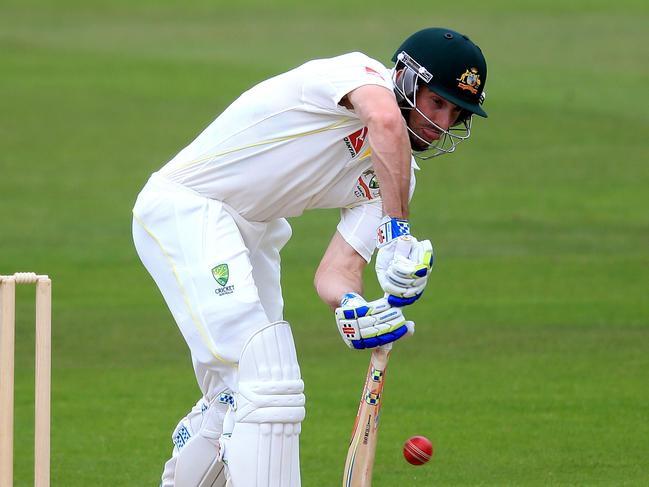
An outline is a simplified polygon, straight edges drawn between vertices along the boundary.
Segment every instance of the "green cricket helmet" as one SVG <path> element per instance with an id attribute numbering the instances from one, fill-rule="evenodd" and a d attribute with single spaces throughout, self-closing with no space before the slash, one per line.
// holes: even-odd
<path id="1" fill-rule="evenodd" d="M 440 139 L 432 142 L 424 139 L 410 130 L 411 141 L 417 157 L 425 159 L 446 153 L 453 152 L 458 144 L 470 136 L 472 114 L 488 117 L 481 105 L 484 101 L 487 70 L 486 62 L 480 48 L 471 41 L 467 36 L 446 28 L 426 28 L 408 37 L 395 53 L 392 59 L 395 64 L 393 75 L 396 96 L 406 119 L 408 110 L 415 110 L 443 134 Z M 463 109 L 462 113 L 454 126 L 446 130 L 431 121 L 418 109 L 416 104 L 417 90 L 422 84 L 446 100 Z"/>

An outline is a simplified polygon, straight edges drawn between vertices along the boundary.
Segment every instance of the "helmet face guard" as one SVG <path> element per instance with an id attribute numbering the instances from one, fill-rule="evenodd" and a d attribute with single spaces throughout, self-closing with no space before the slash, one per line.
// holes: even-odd
<path id="1" fill-rule="evenodd" d="M 399 104 L 407 121 L 407 111 L 414 110 L 432 126 L 440 132 L 440 138 L 431 142 L 417 134 L 407 125 L 410 138 L 418 141 L 417 145 L 425 145 L 424 150 L 413 149 L 413 155 L 419 159 L 426 160 L 437 156 L 454 152 L 459 144 L 470 137 L 471 131 L 472 113 L 464 110 L 454 125 L 447 130 L 441 127 L 425 115 L 417 106 L 417 94 L 419 83 L 429 83 L 433 76 L 427 69 L 419 64 L 404 51 L 397 55 L 397 62 L 392 74 L 395 93 Z"/>
<path id="2" fill-rule="evenodd" d="M 395 64 L 392 75 L 395 94 L 403 115 L 406 120 L 414 156 L 418 158 L 425 159 L 454 152 L 459 144 L 470 137 L 473 114 L 483 117 L 488 116 L 481 106 L 485 98 L 484 89 L 487 73 L 486 61 L 479 47 L 466 36 L 446 28 L 428 28 L 417 32 L 408 37 L 395 53 L 392 59 Z M 450 128 L 444 129 L 430 119 L 417 105 L 417 93 L 423 84 L 438 96 L 462 109 L 458 118 Z M 409 122 L 413 111 L 440 134 L 438 140 L 427 140 L 412 129 Z"/>

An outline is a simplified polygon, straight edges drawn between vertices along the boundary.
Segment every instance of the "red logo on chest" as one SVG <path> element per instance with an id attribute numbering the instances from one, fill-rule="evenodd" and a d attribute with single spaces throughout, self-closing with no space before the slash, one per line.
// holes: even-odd
<path id="1" fill-rule="evenodd" d="M 343 139 L 352 157 L 355 157 L 360 151 L 365 141 L 367 133 L 367 127 L 364 127 L 359 130 L 351 134 Z"/>

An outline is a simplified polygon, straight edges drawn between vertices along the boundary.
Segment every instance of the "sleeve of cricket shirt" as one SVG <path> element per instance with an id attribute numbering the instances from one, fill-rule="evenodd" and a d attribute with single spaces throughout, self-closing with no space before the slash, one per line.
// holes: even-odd
<path id="1" fill-rule="evenodd" d="M 341 208 L 341 218 L 339 223 L 337 229 L 346 242 L 350 245 L 369 263 L 376 246 L 376 242 L 377 230 L 383 216 L 382 200 L 379 197 L 370 201 L 350 207 Z M 413 196 L 416 184 L 415 171 L 419 169 L 413 157 L 411 164 L 411 176 L 409 198 L 411 200 Z"/>
<path id="2" fill-rule="evenodd" d="M 346 242 L 350 245 L 369 263 L 376 246 L 376 241 L 377 229 L 381 221 L 383 214 L 381 201 L 377 199 L 371 202 L 359 205 L 349 208 L 341 208 L 341 218 L 337 228 L 338 231 Z"/>
<path id="3" fill-rule="evenodd" d="M 390 70 L 377 61 L 359 52 L 355 52 L 332 58 L 312 61 L 309 66 L 309 78 L 303 83 L 302 101 L 306 103 L 337 114 L 350 114 L 351 112 L 338 104 L 343 97 L 358 87 L 365 85 L 380 85 L 392 91 L 393 87 Z"/>

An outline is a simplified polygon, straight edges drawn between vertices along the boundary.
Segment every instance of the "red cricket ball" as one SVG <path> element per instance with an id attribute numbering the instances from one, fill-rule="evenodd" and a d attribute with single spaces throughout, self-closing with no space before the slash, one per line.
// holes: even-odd
<path id="1" fill-rule="evenodd" d="M 406 441 L 403 448 L 403 453 L 406 460 L 413 465 L 421 465 L 429 461 L 433 454 L 433 449 L 432 444 L 429 439 L 423 436 L 413 436 Z"/>

